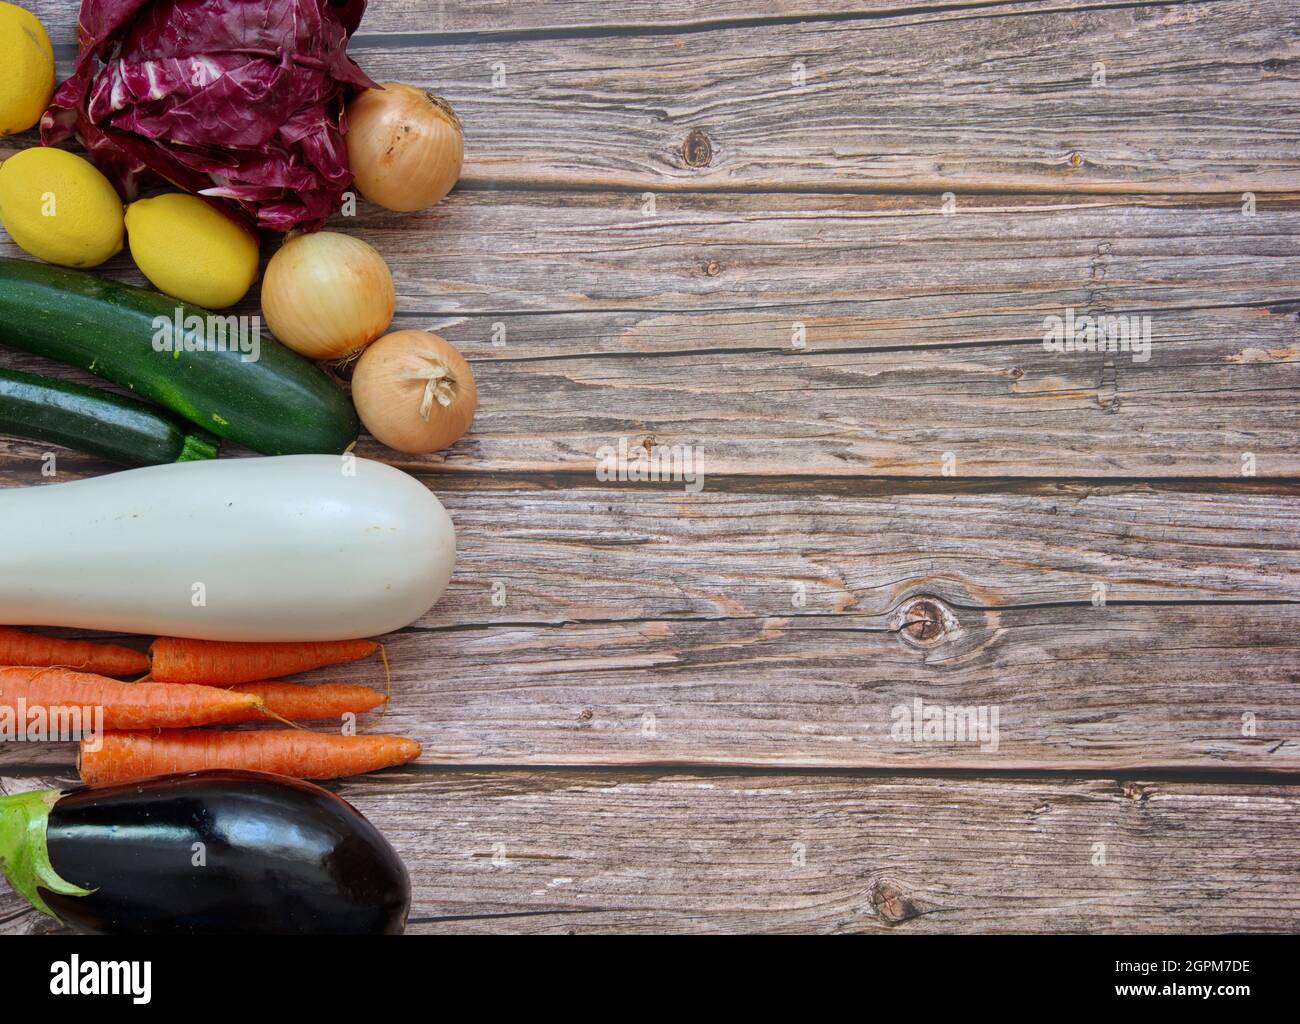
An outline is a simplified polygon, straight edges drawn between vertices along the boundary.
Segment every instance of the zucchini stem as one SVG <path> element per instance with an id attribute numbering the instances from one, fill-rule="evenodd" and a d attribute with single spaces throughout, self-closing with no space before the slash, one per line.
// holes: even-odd
<path id="1" fill-rule="evenodd" d="M 219 440 L 212 435 L 186 431 L 181 451 L 176 460 L 178 462 L 207 460 L 216 458 L 219 454 L 220 444 Z"/>

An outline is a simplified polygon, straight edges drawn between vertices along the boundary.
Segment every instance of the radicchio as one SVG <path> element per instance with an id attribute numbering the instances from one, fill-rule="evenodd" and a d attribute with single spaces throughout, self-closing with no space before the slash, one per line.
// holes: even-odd
<path id="1" fill-rule="evenodd" d="M 192 193 L 229 201 L 259 227 L 281 231 L 298 227 L 314 231 L 339 207 L 352 179 L 346 155 L 344 104 L 353 91 L 376 85 L 347 57 L 347 45 L 364 12 L 367 0 L 83 0 L 79 22 L 80 49 L 73 75 L 59 87 L 41 123 L 42 141 L 50 145 L 76 134 L 96 164 L 129 201 L 151 185 L 167 182 Z"/>

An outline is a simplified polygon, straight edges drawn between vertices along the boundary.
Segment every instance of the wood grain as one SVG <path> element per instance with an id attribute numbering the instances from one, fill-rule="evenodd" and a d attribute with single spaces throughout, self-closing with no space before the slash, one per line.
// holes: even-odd
<path id="1" fill-rule="evenodd" d="M 427 47 L 429 36 L 471 45 L 520 36 L 611 35 L 641 35 L 664 31 L 709 31 L 720 27 L 808 21 L 867 21 L 905 14 L 914 17 L 947 10 L 984 15 L 1021 13 L 1046 4 L 1038 0 L 1014 4 L 1001 0 L 928 0 L 923 4 L 893 0 L 709 0 L 627 0 L 614 4 L 594 4 L 587 0 L 531 0 L 526 5 L 508 0 L 402 0 L 401 4 L 370 0 L 360 38 L 389 34 L 411 39 L 411 45 Z M 56 0 L 28 0 L 25 6 L 38 13 L 50 34 L 60 41 L 74 41 L 79 3 Z M 1051 0 L 1051 8 L 1084 10 L 1106 5 L 1095 0 Z"/>
<path id="2" fill-rule="evenodd" d="M 1063 486 L 1055 493 L 913 493 L 910 482 L 897 485 L 903 493 L 874 495 L 703 492 L 565 483 L 552 489 L 476 485 L 467 491 L 443 488 L 438 473 L 421 477 L 440 496 L 458 530 L 458 567 L 444 599 L 412 628 L 437 632 L 505 623 L 545 627 L 652 620 L 762 620 L 772 617 L 890 616 L 914 593 L 926 592 L 973 612 L 1048 605 L 1090 608 L 1099 583 L 1109 604 L 1300 603 L 1300 561 L 1293 546 L 1300 524 L 1295 484 L 1278 494 L 1161 491 L 1147 486 Z M 39 484 L 41 462 L 35 445 L 29 463 L 12 457 L 0 464 L 0 484 Z M 87 462 L 60 477 L 100 475 L 108 466 Z"/>
<path id="3" fill-rule="evenodd" d="M 399 282 L 399 325 L 439 328 L 475 361 L 481 407 L 471 435 L 447 454 L 404 463 L 470 471 L 593 472 L 600 448 L 619 442 L 701 446 L 712 474 L 938 476 L 949 452 L 957 476 L 1242 477 L 1245 452 L 1261 477 L 1282 477 L 1300 471 L 1294 444 L 1300 413 L 1294 399 L 1300 334 L 1293 288 L 1300 279 L 1300 211 L 1292 204 L 1263 205 L 1249 218 L 1236 205 L 1187 208 L 1118 200 L 985 200 L 948 217 L 922 199 L 806 196 L 676 196 L 659 203 L 649 218 L 633 196 L 465 193 L 422 217 L 397 217 L 368 208 L 345 226 L 384 251 Z M 1044 317 L 1086 314 L 1150 316 L 1151 360 L 1135 361 L 1133 353 L 1044 351 Z M 139 280 L 121 256 L 107 272 Z M 6 353 L 6 365 L 40 366 Z M 369 444 L 363 454 L 387 457 Z"/>
<path id="4" fill-rule="evenodd" d="M 1296 372 L 1300 357 L 1300 123 L 1295 119 L 1300 9 L 1282 0 L 1204 2 L 799 0 L 589 3 L 414 0 L 372 4 L 353 53 L 372 75 L 430 85 L 450 98 L 466 122 L 468 157 L 462 189 L 426 215 L 393 216 L 365 203 L 334 226 L 375 243 L 395 269 L 399 326 L 438 329 L 475 364 L 481 407 L 470 435 L 442 456 L 398 459 L 364 437 L 358 451 L 410 469 L 444 498 L 461 534 L 459 567 L 446 598 L 425 619 L 388 638 L 394 703 L 362 728 L 417 735 L 427 746 L 421 764 L 340 786 L 392 839 L 413 870 L 413 931 L 1294 931 L 1300 923 L 1295 845 L 1300 739 Z M 1044 317 L 1076 313 L 1151 316 L 1152 358 L 1043 350 Z M 597 452 L 624 439 L 629 449 L 699 446 L 705 490 L 597 481 Z M 998 712 L 996 741 L 906 738 L 894 728 L 915 703 Z M 0 788 L 72 775 L 70 746 L 0 746 Z M 45 446 L 0 438 L 0 484 L 38 484 Z M 67 72 L 76 4 L 35 0 Z M 0 934 L 50 929 L 0 891 Z M 108 471 L 93 458 L 60 453 L 59 480 Z M 90 380 L 31 357 L 0 351 L 1 364 Z M 345 678 L 383 687 L 380 665 L 360 663 Z M 125 254 L 103 272 L 140 282 Z M 0 158 L 34 141 L 30 133 L 0 142 Z"/>
<path id="5" fill-rule="evenodd" d="M 793 322 L 811 318 L 808 348 L 905 347 L 991 340 L 1042 341 L 1044 316 L 1065 311 L 1166 314 L 1257 307 L 1293 312 L 1300 275 L 1300 191 L 1293 197 L 1262 197 L 1251 215 L 1236 198 L 1202 197 L 1192 204 L 1172 196 L 962 196 L 947 214 L 939 196 L 875 196 L 686 194 L 658 196 L 652 206 L 640 196 L 614 192 L 456 192 L 426 213 L 396 214 L 361 201 L 354 216 L 335 216 L 330 227 L 362 238 L 379 248 L 394 270 L 399 318 L 554 316 L 579 313 L 660 315 L 668 318 L 659 334 L 641 338 L 638 351 L 688 351 L 699 346 L 689 335 L 674 342 L 669 329 L 687 324 L 686 314 L 741 314 L 781 321 L 781 329 L 752 338 L 749 346 L 788 352 Z M 530 333 L 504 339 L 507 351 L 589 353 L 602 335 L 599 321 L 569 341 L 561 330 L 529 349 Z M 144 281 L 125 251 L 95 272 L 137 284 Z M 0 141 L 0 159 L 19 151 L 20 143 Z M 0 254 L 23 256 L 5 235 Z M 263 255 L 267 259 L 279 246 L 268 238 Z M 256 310 L 256 290 L 241 309 Z"/>
<path id="6" fill-rule="evenodd" d="M 516 6 L 375 3 L 351 52 L 373 77 L 434 87 L 450 99 L 467 124 L 466 181 L 469 185 L 621 188 L 903 190 L 1294 191 L 1300 178 L 1300 130 L 1293 119 L 1299 13 L 1290 0 L 1244 0 L 1183 4 L 1087 4 L 759 5 L 733 24 L 741 5 L 674 5 L 647 17 L 651 5 L 550 4 L 521 17 Z M 35 5 L 69 54 L 73 5 L 45 0 Z M 1105 63 L 1106 85 L 1093 86 L 1097 62 Z"/>
<path id="7" fill-rule="evenodd" d="M 546 625 L 667 618 L 764 618 L 769 616 L 888 615 L 914 592 L 927 591 L 960 606 L 998 609 L 1051 604 L 1090 604 L 1096 582 L 1104 582 L 1110 603 L 1300 602 L 1300 562 L 1292 545 L 1300 527 L 1296 495 L 1167 494 L 1142 488 L 1079 488 L 1052 496 L 1007 493 L 857 496 L 703 492 L 697 495 L 639 487 L 458 492 L 439 489 L 437 474 L 424 476 L 450 510 L 460 538 L 458 568 L 446 600 L 416 625 L 427 629 L 458 628 L 499 620 Z M 491 600 L 496 581 L 504 589 L 498 605 Z"/>
<path id="8" fill-rule="evenodd" d="M 1300 865 L 1293 853 L 1300 799 L 1294 787 L 1143 779 L 1052 779 L 755 774 L 696 775 L 678 772 L 431 772 L 378 775 L 346 784 L 340 791 L 384 831 L 418 880 L 410 922 L 412 932 L 893 932 L 1292 932 L 1300 922 Z M 53 926 L 0 891 L 0 933 L 47 931 Z"/>
<path id="9" fill-rule="evenodd" d="M 1300 662 L 1294 638 L 1300 612 L 1295 493 L 1172 493 L 1145 487 L 1061 487 L 1058 493 L 813 494 L 681 492 L 634 487 L 443 491 L 431 474 L 460 534 L 458 567 L 446 597 L 422 621 L 387 639 L 395 700 L 379 728 L 414 734 L 427 745 L 426 761 L 598 764 L 659 762 L 786 765 L 1037 767 L 1240 766 L 1293 772 L 1300 764 Z M 996 754 L 969 743 L 899 743 L 892 734 L 895 708 L 924 703 L 998 706 L 1001 736 Z M 934 645 L 917 646 L 901 616 L 921 596 L 949 605 L 957 625 Z M 71 749 L 0 749 L 0 763 L 71 763 Z M 378 662 L 316 673 L 314 679 L 388 684 Z M 20 461 L 3 462 L 4 482 L 19 483 Z M 26 466 L 30 483 L 40 478 L 35 456 Z"/>
<path id="10" fill-rule="evenodd" d="M 855 22 L 760 25 L 706 32 L 506 40 L 465 48 L 432 46 L 416 52 L 365 41 L 355 55 L 377 80 L 411 80 L 446 94 L 468 124 L 466 181 L 478 185 L 679 189 L 973 190 L 1228 191 L 1294 190 L 1299 176 L 1294 108 L 1297 10 L 1283 0 L 1053 11 L 1031 6 L 990 18 L 991 10 L 939 12 Z M 1098 61 L 1106 65 L 1106 86 L 1093 87 Z"/>
<path id="11" fill-rule="evenodd" d="M 384 638 L 392 671 L 393 700 L 384 717 L 368 717 L 363 728 L 415 736 L 424 746 L 423 764 L 780 766 L 1080 770 L 1227 768 L 1293 773 L 1300 769 L 1300 680 L 1296 641 L 1300 611 L 1296 604 L 1070 605 L 983 610 L 947 605 L 951 623 L 927 644 L 925 626 L 912 624 L 907 603 L 890 615 L 799 613 L 577 622 L 556 627 L 508 621 L 508 612 L 466 627 L 412 628 Z M 0 746 L 0 771 L 35 765 L 72 766 L 72 744 Z M 315 673 L 314 679 L 388 685 L 378 662 Z M 923 732 L 927 713 L 954 719 L 944 732 Z M 935 581 L 907 596 L 926 598 L 951 581 Z"/>
<path id="12" fill-rule="evenodd" d="M 1238 306 L 1292 297 L 1300 262 L 1295 240 L 1300 202 L 1266 200 L 1248 217 L 1238 199 L 1209 199 L 1190 207 L 1169 197 L 961 197 L 946 216 L 940 196 L 868 196 L 691 194 L 658 196 L 652 205 L 641 194 L 597 193 L 466 192 L 418 216 L 393 214 L 363 203 L 353 218 L 340 217 L 335 223 L 372 241 L 393 264 L 401 311 L 407 314 L 618 312 L 834 311 L 878 319 L 917 319 L 921 303 L 931 316 L 1036 311 L 1019 336 L 1042 339 L 1042 315 L 1069 305 L 1112 310 Z"/>

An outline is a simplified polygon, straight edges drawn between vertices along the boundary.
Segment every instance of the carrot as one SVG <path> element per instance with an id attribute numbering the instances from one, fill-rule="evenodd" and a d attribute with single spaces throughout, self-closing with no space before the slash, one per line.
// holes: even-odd
<path id="1" fill-rule="evenodd" d="M 51 708 L 91 707 L 103 709 L 103 728 L 110 729 L 178 728 L 221 721 L 235 712 L 247 712 L 262 706 L 260 698 L 254 693 L 239 693 L 217 688 L 153 683 L 131 683 L 59 668 L 22 668 L 0 667 L 0 707 L 18 715 L 20 699 L 29 713 L 38 707 Z"/>
<path id="2" fill-rule="evenodd" d="M 291 721 L 338 718 L 347 713 L 360 714 L 374 709 L 387 701 L 387 696 L 370 688 L 356 685 L 332 684 L 309 685 L 281 682 L 238 683 L 226 691 L 256 695 L 261 702 L 261 706 L 237 711 L 219 721 L 213 720 L 204 724 L 227 724 L 260 720 L 266 717 L 263 709 L 277 717 Z"/>
<path id="3" fill-rule="evenodd" d="M 207 685 L 224 685 L 273 679 L 325 666 L 358 660 L 373 654 L 379 646 L 370 640 L 293 643 L 249 643 L 210 641 L 162 637 L 151 644 L 152 680 L 168 683 L 195 683 Z"/>
<path id="4" fill-rule="evenodd" d="M 213 730 L 174 730 L 153 732 L 105 732 L 97 748 L 83 740 L 80 759 L 80 775 L 86 784 L 97 785 L 136 780 L 159 775 L 214 769 L 254 770 L 307 779 L 327 779 L 358 774 L 408 762 L 420 756 L 422 746 L 411 738 L 387 735 L 348 736 L 291 730 L 227 731 Z"/>
<path id="5" fill-rule="evenodd" d="M 142 652 L 123 646 L 99 642 L 62 639 L 29 632 L 11 627 L 0 626 L 0 666 L 62 667 L 107 676 L 137 676 L 149 670 L 149 657 Z"/>

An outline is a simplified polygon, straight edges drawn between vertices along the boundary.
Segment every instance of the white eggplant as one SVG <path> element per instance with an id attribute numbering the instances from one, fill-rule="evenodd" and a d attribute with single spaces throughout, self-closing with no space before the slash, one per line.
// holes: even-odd
<path id="1" fill-rule="evenodd" d="M 440 502 L 420 482 L 385 464 L 345 456 L 297 455 L 175 463 L 127 471 L 89 480 L 0 491 L 0 624 L 78 627 L 108 631 L 232 641 L 311 641 L 378 636 L 417 621 L 437 600 L 451 576 L 455 559 L 454 527 Z"/>

